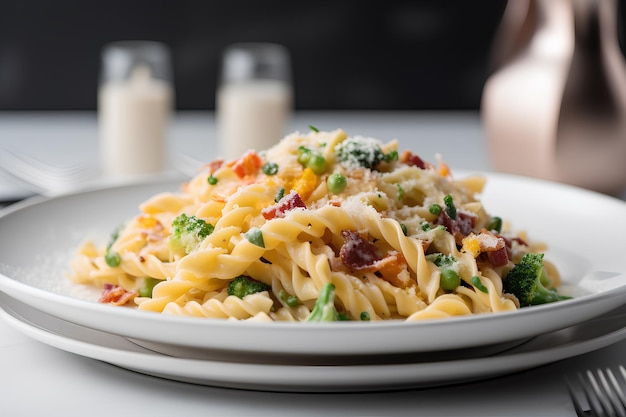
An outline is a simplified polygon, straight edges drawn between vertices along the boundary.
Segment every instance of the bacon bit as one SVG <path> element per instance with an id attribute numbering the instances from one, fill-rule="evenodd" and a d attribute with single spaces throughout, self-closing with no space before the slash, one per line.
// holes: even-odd
<path id="1" fill-rule="evenodd" d="M 100 297 L 98 301 L 100 303 L 110 304 L 118 306 L 124 305 L 136 297 L 139 294 L 135 291 L 128 291 L 119 285 L 105 284 L 102 292 Z"/>
<path id="2" fill-rule="evenodd" d="M 262 210 L 262 215 L 266 220 L 270 220 L 276 218 L 284 218 L 287 212 L 296 208 L 306 208 L 306 205 L 300 196 L 296 191 L 291 191 L 288 195 L 284 197 L 277 203 L 271 206 L 267 207 Z"/>
<path id="3" fill-rule="evenodd" d="M 340 250 L 340 257 L 344 265 L 352 271 L 359 271 L 368 268 L 376 261 L 382 259 L 382 256 L 380 256 L 378 247 L 372 243 L 368 241 L 355 231 L 347 230 L 343 230 L 342 235 L 345 241 Z"/>
<path id="4" fill-rule="evenodd" d="M 483 254 L 494 267 L 504 266 L 508 263 L 510 258 L 509 253 L 510 244 L 503 237 L 496 235 L 485 229 L 483 229 L 479 235 L 471 235 L 463 239 L 463 250 L 467 252 L 471 252 L 476 259 L 482 252 Z"/>
<path id="5" fill-rule="evenodd" d="M 447 231 L 453 235 L 457 244 L 462 245 L 463 239 L 471 233 L 477 220 L 477 216 L 473 213 L 457 212 L 457 219 L 453 220 L 447 213 L 446 210 L 442 210 L 434 224 L 443 225 L 447 230 Z"/>
<path id="6" fill-rule="evenodd" d="M 399 288 L 406 288 L 411 286 L 411 279 L 408 269 L 408 265 L 405 258 L 401 253 L 393 252 L 384 257 L 380 255 L 378 247 L 374 244 L 368 241 L 356 232 L 348 230 L 343 230 L 342 235 L 345 241 L 340 250 L 340 258 L 343 265 L 351 272 L 376 272 L 382 279 Z"/>
<path id="7" fill-rule="evenodd" d="M 248 176 L 256 176 L 261 168 L 263 164 L 261 157 L 254 151 L 250 150 L 244 154 L 241 158 L 234 162 L 232 166 L 232 170 L 241 178 Z"/>
<path id="8" fill-rule="evenodd" d="M 224 162 L 224 160 L 222 159 L 217 159 L 207 164 L 208 169 L 208 173 L 211 175 L 212 174 L 220 168 L 221 168 Z"/>
<path id="9" fill-rule="evenodd" d="M 480 244 L 481 253 L 482 252 L 486 253 L 487 258 L 494 267 L 505 266 L 509 261 L 508 247 L 510 247 L 504 238 L 498 235 L 495 235 L 485 229 L 483 229 L 478 237 Z"/>
<path id="10" fill-rule="evenodd" d="M 509 260 L 508 252 L 507 247 L 503 245 L 504 246 L 493 251 L 488 251 L 487 254 L 489 261 L 494 267 L 498 267 L 503 266 L 508 264 Z"/>
<path id="11" fill-rule="evenodd" d="M 351 272 L 375 272 L 383 279 L 395 286 L 401 288 L 406 288 L 411 285 L 411 280 L 406 260 L 402 254 L 395 252 L 384 257 L 380 255 L 378 247 L 365 239 L 360 235 L 354 231 L 344 230 L 342 234 L 345 240 L 344 244 L 340 250 L 340 257 L 343 264 Z"/>
<path id="12" fill-rule="evenodd" d="M 431 165 L 425 162 L 417 155 L 407 150 L 401 154 L 399 161 L 411 166 L 415 166 L 421 169 L 427 169 Z"/>
<path id="13" fill-rule="evenodd" d="M 516 237 L 508 238 L 502 235 L 498 234 L 497 236 L 504 239 L 507 246 L 507 247 L 511 248 L 512 246 L 512 242 L 516 242 L 521 245 L 525 246 L 529 246 L 527 242 L 525 240 L 520 237 Z"/>

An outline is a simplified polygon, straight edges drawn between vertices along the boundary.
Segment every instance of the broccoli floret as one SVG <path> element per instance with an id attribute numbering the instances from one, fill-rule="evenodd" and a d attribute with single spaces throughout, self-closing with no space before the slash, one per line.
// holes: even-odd
<path id="1" fill-rule="evenodd" d="M 327 322 L 340 320 L 340 317 L 334 305 L 335 287 L 333 283 L 328 283 L 322 288 L 311 313 L 305 321 L 310 322 Z"/>
<path id="2" fill-rule="evenodd" d="M 227 293 L 231 296 L 235 296 L 242 299 L 246 296 L 252 294 L 264 291 L 269 291 L 271 287 L 263 282 L 257 281 L 247 276 L 241 275 L 236 278 L 230 282 L 227 288 Z"/>
<path id="3" fill-rule="evenodd" d="M 426 259 L 434 263 L 437 267 L 444 268 L 452 268 L 453 264 L 457 262 L 457 259 L 452 255 L 446 255 L 442 253 L 434 253 L 432 254 L 426 255 Z"/>
<path id="4" fill-rule="evenodd" d="M 380 147 L 379 143 L 376 139 L 361 137 L 350 138 L 341 143 L 337 147 L 337 156 L 338 160 L 352 166 L 358 166 L 370 169 L 375 169 L 382 161 L 389 162 L 399 159 L 397 151 L 393 151 L 386 155 Z"/>
<path id="5" fill-rule="evenodd" d="M 169 248 L 178 253 L 184 251 L 185 254 L 189 254 L 198 247 L 203 240 L 213 232 L 214 226 L 207 222 L 194 216 L 187 216 L 184 212 L 173 220 L 171 234 L 169 238 Z"/>
<path id="6" fill-rule="evenodd" d="M 523 257 L 520 262 L 511 269 L 506 276 L 503 282 L 504 288 L 504 292 L 515 295 L 518 299 L 521 307 L 549 303 L 569 299 L 570 297 L 558 294 L 555 290 L 547 289 L 541 282 L 547 278 L 542 278 L 545 274 L 543 262 L 544 254 L 527 253 Z"/>

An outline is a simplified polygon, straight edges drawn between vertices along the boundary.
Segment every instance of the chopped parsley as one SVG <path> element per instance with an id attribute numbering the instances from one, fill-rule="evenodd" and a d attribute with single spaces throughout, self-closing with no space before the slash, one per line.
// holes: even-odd
<path id="1" fill-rule="evenodd" d="M 274 200 L 277 204 L 284 196 L 285 192 L 285 188 L 283 187 L 281 187 L 277 193 Z"/>
<path id="2" fill-rule="evenodd" d="M 246 239 L 251 243 L 262 248 L 266 248 L 265 247 L 262 231 L 260 229 L 256 228 L 251 228 L 245 235 Z"/>
<path id="3" fill-rule="evenodd" d="M 471 284 L 479 290 L 484 293 L 488 293 L 489 292 L 487 287 L 483 284 L 480 278 L 481 277 L 474 275 L 476 276 L 472 276 L 470 280 Z"/>
<path id="4" fill-rule="evenodd" d="M 456 220 L 457 218 L 457 210 L 453 200 L 452 196 L 448 194 L 444 197 L 444 201 L 446 208 L 446 213 L 452 220 Z"/>

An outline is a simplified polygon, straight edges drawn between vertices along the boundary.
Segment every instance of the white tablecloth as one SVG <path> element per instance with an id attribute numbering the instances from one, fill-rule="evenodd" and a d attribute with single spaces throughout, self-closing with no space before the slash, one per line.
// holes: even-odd
<path id="1" fill-rule="evenodd" d="M 0 416 L 85 416 L 144 415 L 169 417 L 184 415 L 225 416 L 296 416 L 300 415 L 383 416 L 574 416 L 563 382 L 566 373 L 586 367 L 626 363 L 626 340 L 592 353 L 505 377 L 448 387 L 367 394 L 296 394 L 243 391 L 186 384 L 146 376 L 62 351 L 32 340 L 0 320 Z M 307 131 L 309 123 L 323 130 L 343 128 L 350 134 L 362 134 L 386 140 L 398 138 L 401 148 L 410 148 L 431 162 L 439 152 L 453 169 L 490 170 L 478 115 L 474 113 L 318 112 L 300 112 L 295 117 L 291 130 Z M 0 113 L 0 147 L 23 150 L 54 162 L 93 162 L 97 160 L 97 127 L 95 113 Z M 187 150 L 196 157 L 210 159 L 216 151 L 213 113 L 195 112 L 177 114 L 171 130 L 169 146 Z M 0 201 L 18 198 L 29 193 L 3 179 L 0 183 Z"/>

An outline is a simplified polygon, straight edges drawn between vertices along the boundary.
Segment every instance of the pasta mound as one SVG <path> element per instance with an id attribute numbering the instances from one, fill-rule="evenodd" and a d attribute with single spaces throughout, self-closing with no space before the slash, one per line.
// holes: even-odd
<path id="1" fill-rule="evenodd" d="M 397 140 L 385 144 L 374 138 L 350 137 L 342 130 L 329 132 L 292 133 L 267 151 L 250 151 L 235 161 L 211 161 L 177 192 L 157 194 L 140 205 L 138 214 L 122 226 L 108 245 L 100 248 L 92 242 L 83 243 L 71 263 L 70 277 L 74 282 L 103 288 L 101 302 L 133 306 L 138 309 L 168 314 L 244 320 L 281 321 L 305 321 L 310 315 L 324 286 L 333 283 L 336 317 L 349 320 L 415 320 L 515 310 L 520 308 L 517 298 L 503 292 L 503 277 L 525 254 L 543 249 L 527 242 L 526 236 L 501 229 L 498 218 L 488 214 L 478 198 L 486 181 L 480 177 L 454 179 L 448 166 L 441 161 L 431 164 L 410 151 L 399 152 Z M 248 294 L 234 294 L 230 284 L 244 277 L 256 284 Z M 558 284 L 558 271 L 546 263 L 553 285 Z"/>

